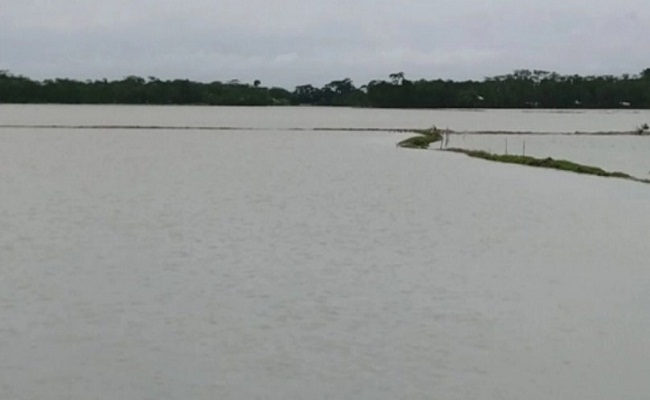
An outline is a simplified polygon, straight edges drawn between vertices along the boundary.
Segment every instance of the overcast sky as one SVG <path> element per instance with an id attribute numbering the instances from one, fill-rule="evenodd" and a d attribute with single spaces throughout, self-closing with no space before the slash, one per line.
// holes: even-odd
<path id="1" fill-rule="evenodd" d="M 644 0 L 332 0 L 0 0 L 0 69 L 37 79 L 64 77 L 79 79 L 118 79 L 128 75 L 155 76 L 162 79 L 183 78 L 207 82 L 238 79 L 247 83 L 259 78 L 266 87 L 276 85 L 290 89 L 299 84 L 309 83 L 319 86 L 332 80 L 349 77 L 358 85 L 402 71 L 410 78 L 476 79 L 508 73 L 515 69 L 545 69 L 567 74 L 635 74 L 650 66 L 650 0 Z"/>

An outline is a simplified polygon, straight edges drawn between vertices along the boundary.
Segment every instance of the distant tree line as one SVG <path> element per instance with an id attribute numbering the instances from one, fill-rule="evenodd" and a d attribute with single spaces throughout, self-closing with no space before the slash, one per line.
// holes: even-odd
<path id="1" fill-rule="evenodd" d="M 593 76 L 563 75 L 553 72 L 537 70 L 517 70 L 510 74 L 487 78 L 482 81 L 468 81 L 458 82 L 439 80 L 425 80 L 411 81 L 406 79 L 402 73 L 390 74 L 391 81 L 372 81 L 367 86 L 368 103 L 373 107 L 440 108 L 628 108 L 650 108 L 650 68 L 637 75 L 609 76 Z"/>
<path id="2" fill-rule="evenodd" d="M 538 70 L 517 70 L 510 74 L 486 78 L 482 81 L 421 80 L 408 80 L 402 72 L 390 74 L 387 80 L 374 80 L 357 88 L 349 78 L 333 81 L 320 88 L 308 84 L 298 86 L 292 91 L 276 87 L 266 88 L 257 79 L 252 85 L 236 81 L 203 83 L 186 80 L 163 80 L 153 77 L 145 78 L 134 76 L 115 81 L 58 79 L 38 81 L 0 70 L 0 103 L 126 104 L 267 105 L 314 105 L 395 108 L 650 108 L 650 67 L 637 75 L 599 76 L 561 75 L 554 72 Z"/>
<path id="3" fill-rule="evenodd" d="M 281 88 L 269 88 L 261 87 L 259 81 L 255 81 L 253 85 L 241 83 L 236 80 L 225 82 L 200 83 L 188 80 L 161 80 L 155 77 L 144 78 L 135 76 L 129 76 L 121 80 L 109 81 L 105 80 L 83 81 L 61 79 L 34 81 L 25 77 L 13 75 L 6 71 L 0 71 L 0 103 L 52 103 L 75 104 L 167 104 L 184 105 L 188 104 L 223 105 L 279 105 L 290 104 L 291 93 Z"/>

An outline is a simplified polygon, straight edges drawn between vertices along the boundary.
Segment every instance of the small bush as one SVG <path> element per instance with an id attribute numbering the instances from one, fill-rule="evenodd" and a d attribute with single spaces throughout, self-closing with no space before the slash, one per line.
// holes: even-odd
<path id="1" fill-rule="evenodd" d="M 427 149 L 430 144 L 441 140 L 442 136 L 439 130 L 435 126 L 431 128 L 426 130 L 415 130 L 420 135 L 411 137 L 401 141 L 397 144 L 399 147 L 410 148 L 423 149 Z"/>

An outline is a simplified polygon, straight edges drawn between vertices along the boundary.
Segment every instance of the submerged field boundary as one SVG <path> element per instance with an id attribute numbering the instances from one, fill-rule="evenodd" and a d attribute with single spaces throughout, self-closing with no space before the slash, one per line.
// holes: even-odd
<path id="1" fill-rule="evenodd" d="M 267 131 L 271 130 L 294 131 L 316 131 L 371 132 L 392 132 L 397 133 L 416 132 L 419 130 L 412 128 L 354 128 L 332 127 L 248 127 L 226 126 L 172 126 L 150 125 L 73 125 L 61 124 L 31 125 L 5 124 L 0 126 L 0 129 L 63 129 L 86 130 L 194 130 L 217 131 Z"/>
<path id="2" fill-rule="evenodd" d="M 643 183 L 650 184 L 650 179 L 641 179 L 620 171 L 607 171 L 598 167 L 576 163 L 571 161 L 559 159 L 554 159 L 550 157 L 539 158 L 523 155 L 501 154 L 497 154 L 481 150 L 473 150 L 461 148 L 456 148 L 446 147 L 450 131 L 441 131 L 434 127 L 430 129 L 415 131 L 419 134 L 396 143 L 398 147 L 414 149 L 429 149 L 430 143 L 441 142 L 441 147 L 438 151 L 444 151 L 464 154 L 470 157 L 483 159 L 490 161 L 566 171 L 583 174 L 624 179 Z"/>
<path id="3" fill-rule="evenodd" d="M 58 129 L 91 130 L 95 129 L 108 130 L 192 130 L 215 131 L 263 131 L 273 130 L 296 131 L 328 131 L 351 132 L 372 132 L 415 133 L 424 134 L 427 130 L 412 128 L 385 128 L 363 127 L 354 128 L 336 127 L 249 127 L 227 126 L 186 126 L 152 125 L 109 125 L 95 124 L 83 125 L 61 124 L 0 124 L 0 129 Z M 444 133 L 452 135 L 462 135 L 466 134 L 475 135 L 583 135 L 606 136 L 622 135 L 643 136 L 650 136 L 647 132 L 641 133 L 637 131 L 586 131 L 564 132 L 534 131 L 514 131 L 500 130 L 496 131 L 482 130 L 472 131 L 468 130 L 462 131 L 445 130 Z"/>

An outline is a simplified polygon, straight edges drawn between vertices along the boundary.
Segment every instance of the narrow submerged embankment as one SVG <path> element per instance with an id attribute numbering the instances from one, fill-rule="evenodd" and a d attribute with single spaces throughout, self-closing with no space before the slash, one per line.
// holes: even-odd
<path id="1" fill-rule="evenodd" d="M 396 145 L 399 147 L 421 149 L 429 149 L 430 144 L 439 141 L 443 141 L 439 151 L 446 151 L 464 154 L 471 157 L 497 162 L 560 170 L 583 174 L 625 179 L 643 183 L 650 183 L 650 179 L 642 179 L 620 171 L 608 171 L 599 167 L 577 163 L 572 161 L 561 159 L 555 159 L 551 157 L 539 158 L 525 155 L 497 154 L 481 150 L 474 150 L 456 147 L 452 148 L 446 148 L 449 132 L 441 132 L 436 127 L 426 130 L 418 130 L 418 135 L 401 141 Z M 597 133 L 597 135 L 602 135 L 602 133 Z"/>
<path id="2" fill-rule="evenodd" d="M 419 132 L 427 132 L 411 128 L 389 128 L 367 127 L 356 127 L 348 128 L 321 126 L 313 127 L 272 127 L 239 126 L 199 125 L 144 125 L 122 124 L 0 124 L 0 129 L 60 129 L 83 130 L 166 130 L 170 131 L 185 130 L 228 131 L 258 131 L 281 130 L 296 132 L 390 132 L 394 133 Z"/>
<path id="3" fill-rule="evenodd" d="M 502 155 L 495 154 L 479 150 L 471 150 L 459 148 L 448 148 L 443 150 L 453 152 L 466 154 L 471 157 L 492 161 L 536 167 L 553 169 L 591 175 L 626 179 L 644 183 L 650 183 L 650 180 L 638 178 L 619 171 L 607 171 L 598 167 L 581 164 L 566 160 L 560 160 L 549 157 L 543 158 L 537 158 L 529 156 L 519 155 L 510 155 L 506 154 Z"/>

